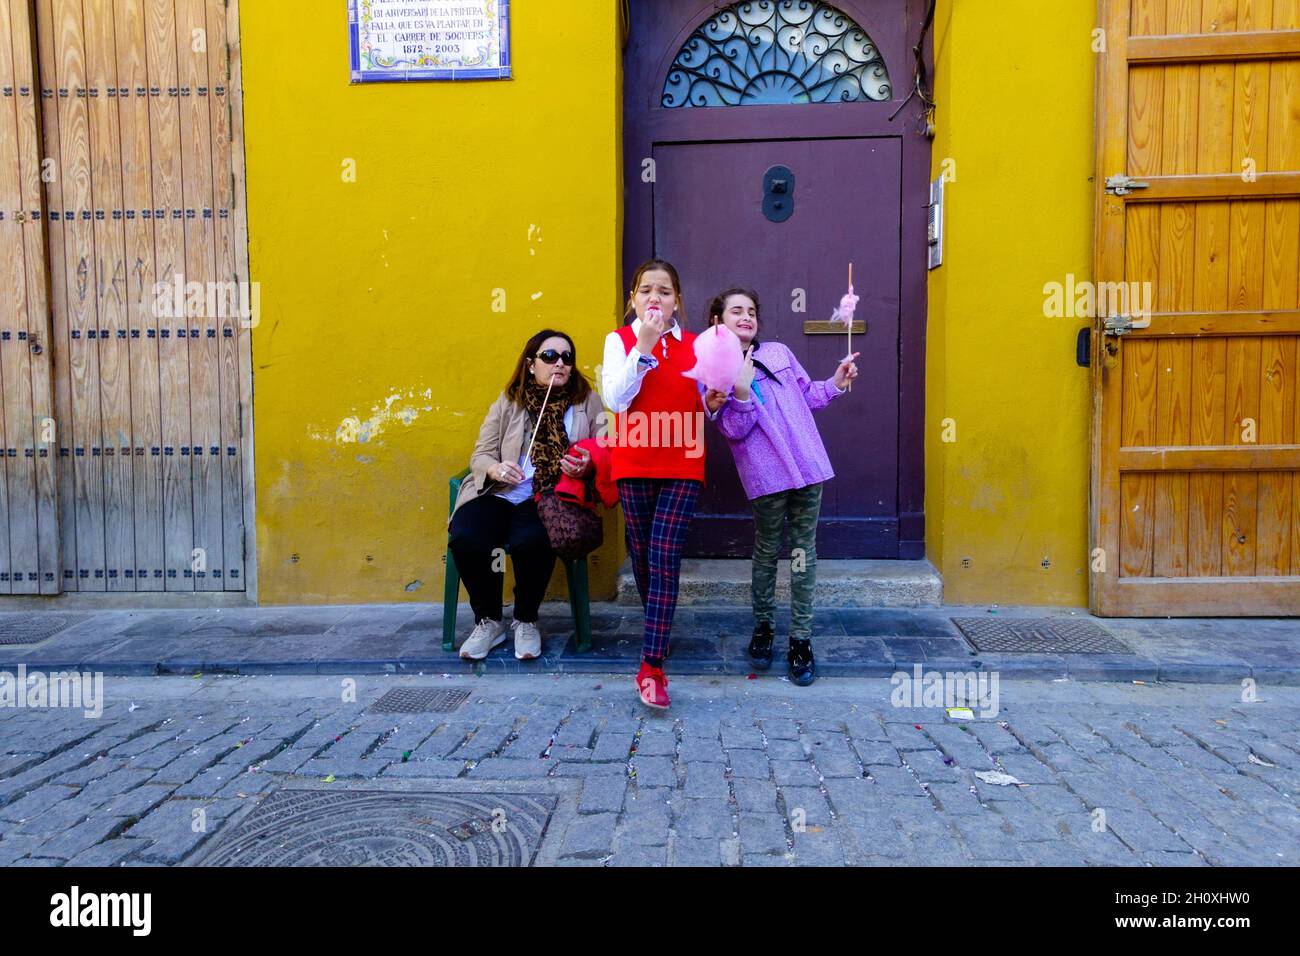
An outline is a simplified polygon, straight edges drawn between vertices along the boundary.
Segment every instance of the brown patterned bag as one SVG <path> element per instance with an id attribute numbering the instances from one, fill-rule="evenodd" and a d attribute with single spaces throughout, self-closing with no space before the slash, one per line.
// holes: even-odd
<path id="1" fill-rule="evenodd" d="M 558 557 L 569 560 L 585 557 L 603 544 L 603 522 L 598 512 L 557 497 L 552 490 L 541 494 L 537 501 L 538 514 L 546 530 L 552 547 Z"/>

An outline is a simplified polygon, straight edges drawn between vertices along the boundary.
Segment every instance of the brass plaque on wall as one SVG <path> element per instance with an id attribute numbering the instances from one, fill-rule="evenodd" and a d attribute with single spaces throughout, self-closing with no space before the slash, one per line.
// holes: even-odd
<path id="1" fill-rule="evenodd" d="M 846 335 L 848 330 L 842 322 L 827 320 L 806 320 L 803 324 L 803 333 L 810 335 Z M 852 332 L 856 335 L 866 334 L 866 322 L 862 320 L 855 320 L 852 324 Z"/>

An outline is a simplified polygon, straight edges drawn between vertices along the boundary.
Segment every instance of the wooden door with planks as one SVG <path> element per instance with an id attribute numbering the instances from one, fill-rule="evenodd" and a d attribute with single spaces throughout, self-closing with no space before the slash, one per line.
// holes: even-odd
<path id="1" fill-rule="evenodd" d="M 28 0 L 0 0 L 0 163 L 0 594 L 57 594 L 60 589 L 59 531 L 56 501 L 55 452 L 56 423 L 52 403 L 45 215 L 47 210 L 41 188 L 41 133 L 39 123 L 39 83 L 36 76 L 34 20 Z"/>
<path id="2" fill-rule="evenodd" d="M 1098 78 L 1096 269 L 1099 302 L 1109 299 L 1093 336 L 1094 387 L 1091 599 L 1094 612 L 1107 616 L 1282 615 L 1300 613 L 1300 242 L 1300 0 L 1101 0 L 1104 39 Z M 1135 283 L 1127 297 L 1102 295 L 1107 283 Z"/>
<path id="3" fill-rule="evenodd" d="M 52 308 L 62 589 L 69 591 L 243 591 L 248 586 L 245 533 L 251 519 L 251 371 L 249 331 L 256 321 L 249 306 L 236 7 L 225 0 L 32 0 L 37 26 L 45 153 L 52 169 L 46 183 Z"/>

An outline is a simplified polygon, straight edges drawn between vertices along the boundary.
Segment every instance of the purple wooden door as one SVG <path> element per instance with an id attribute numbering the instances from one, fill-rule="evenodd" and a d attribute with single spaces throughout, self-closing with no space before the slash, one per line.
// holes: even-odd
<path id="1" fill-rule="evenodd" d="M 853 337 L 861 375 L 853 390 L 816 416 L 837 477 L 825 488 L 818 542 L 822 558 L 918 558 L 923 556 L 923 375 L 929 144 L 916 130 L 916 111 L 909 107 L 890 121 L 900 102 L 882 83 L 908 91 L 913 65 L 905 23 L 920 24 L 921 2 L 773 3 L 728 5 L 697 0 L 644 0 L 632 3 L 631 35 L 625 56 L 626 224 L 624 243 L 625 278 L 651 254 L 671 260 L 681 271 L 688 329 L 702 329 L 711 297 L 730 285 L 752 286 L 763 302 L 760 339 L 784 342 L 813 377 L 828 377 L 847 350 L 846 336 L 806 334 L 804 322 L 828 319 L 846 287 L 850 260 L 867 334 Z M 730 451 L 713 426 L 709 425 L 707 483 L 685 552 L 694 557 L 748 557 L 752 541 L 752 521 Z M 768 34 L 830 52 L 848 46 L 858 27 L 869 40 L 849 49 L 850 88 L 833 64 L 820 73 L 814 57 L 795 58 L 762 48 Z M 775 165 L 793 172 L 793 215 L 775 223 L 763 212 L 764 174 Z"/>

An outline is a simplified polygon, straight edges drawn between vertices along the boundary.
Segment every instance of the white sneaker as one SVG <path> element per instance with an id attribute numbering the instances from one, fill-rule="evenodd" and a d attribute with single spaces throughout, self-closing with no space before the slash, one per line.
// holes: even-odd
<path id="1" fill-rule="evenodd" d="M 493 648 L 503 643 L 506 639 L 507 625 L 502 621 L 496 621 L 485 617 L 475 628 L 469 637 L 460 648 L 459 657 L 466 660 L 483 660 Z"/>
<path id="2" fill-rule="evenodd" d="M 515 644 L 515 657 L 520 660 L 531 660 L 540 656 L 542 647 L 540 630 L 535 623 L 530 623 L 514 621 L 511 625 L 515 632 L 514 638 Z"/>

